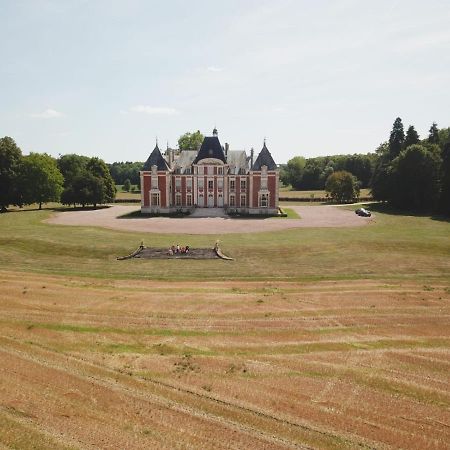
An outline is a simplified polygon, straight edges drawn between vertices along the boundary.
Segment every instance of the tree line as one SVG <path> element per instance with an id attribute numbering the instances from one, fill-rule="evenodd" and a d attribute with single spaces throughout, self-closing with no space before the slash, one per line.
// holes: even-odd
<path id="1" fill-rule="evenodd" d="M 0 139 L 0 209 L 2 213 L 11 205 L 21 206 L 38 203 L 40 210 L 43 203 L 52 202 L 60 202 L 65 205 L 82 206 L 103 204 L 114 200 L 116 188 L 105 161 L 95 157 L 91 158 L 74 154 L 64 155 L 56 159 L 45 153 L 31 153 L 25 156 L 12 138 L 7 136 Z"/>
<path id="2" fill-rule="evenodd" d="M 288 161 L 286 165 L 281 166 L 280 178 L 284 185 L 290 185 L 297 190 L 324 190 L 328 178 L 333 172 L 344 171 L 349 172 L 355 176 L 359 182 L 359 187 L 364 188 L 369 188 L 375 165 L 376 166 L 377 155 L 373 153 L 368 154 L 338 155 L 309 158 L 307 159 L 301 156 L 297 156 Z"/>
<path id="3" fill-rule="evenodd" d="M 450 215 L 450 128 L 439 130 L 437 124 L 433 123 L 430 128 L 428 137 L 421 140 L 413 125 L 409 126 L 405 134 L 402 119 L 398 117 L 395 121 L 388 141 L 380 145 L 376 152 L 378 157 L 371 184 L 372 192 L 374 199 L 387 202 L 398 208 L 419 211 L 431 211 Z"/>
<path id="4" fill-rule="evenodd" d="M 428 136 L 421 140 L 414 126 L 410 125 L 405 133 L 401 118 L 397 118 L 394 123 L 388 141 L 382 143 L 374 153 L 318 157 L 305 159 L 302 155 L 294 157 L 281 167 L 280 179 L 283 183 L 299 190 L 320 190 L 325 189 L 332 198 L 338 201 L 352 201 L 359 197 L 359 188 L 370 188 L 374 199 L 387 202 L 398 208 L 422 211 L 433 211 L 450 215 L 450 128 L 439 129 L 436 123 L 431 124 Z"/>

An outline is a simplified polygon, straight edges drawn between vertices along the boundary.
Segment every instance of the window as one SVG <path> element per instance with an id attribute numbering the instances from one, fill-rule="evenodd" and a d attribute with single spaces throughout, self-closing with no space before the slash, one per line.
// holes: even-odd
<path id="1" fill-rule="evenodd" d="M 222 189 L 223 187 L 223 179 L 221 178 L 220 177 L 217 181 L 217 185 L 219 189 Z"/>
<path id="2" fill-rule="evenodd" d="M 175 205 L 177 206 L 181 206 L 181 193 L 176 193 L 175 198 Z"/>
<path id="3" fill-rule="evenodd" d="M 264 194 L 260 194 L 260 207 L 267 207 L 268 205 L 268 194 L 266 194 L 262 193 Z"/>
<path id="4" fill-rule="evenodd" d="M 191 189 L 192 187 L 192 178 L 187 178 L 186 181 L 186 185 L 187 189 Z"/>
<path id="5" fill-rule="evenodd" d="M 203 188 L 204 184 L 204 180 L 203 177 L 199 177 L 201 178 L 198 178 L 198 186 L 199 188 Z"/>
<path id="6" fill-rule="evenodd" d="M 212 175 L 213 173 L 213 168 L 214 170 L 213 166 L 207 166 L 207 173 L 208 175 Z"/>
<path id="7" fill-rule="evenodd" d="M 232 179 L 230 181 L 230 189 L 233 190 L 235 189 L 235 181 L 236 180 Z"/>
<path id="8" fill-rule="evenodd" d="M 230 206 L 234 207 L 235 205 L 235 195 L 230 195 Z"/>
<path id="9" fill-rule="evenodd" d="M 159 193 L 152 193 L 151 196 L 151 206 L 160 206 L 160 197 Z"/>
<path id="10" fill-rule="evenodd" d="M 151 180 L 151 188 L 153 189 L 157 189 L 158 187 L 158 179 L 157 175 L 152 175 Z"/>
<path id="11" fill-rule="evenodd" d="M 181 187 L 181 178 L 179 178 L 177 177 L 175 181 L 175 185 L 177 189 L 180 189 Z"/>
<path id="12" fill-rule="evenodd" d="M 187 194 L 186 199 L 187 206 L 192 206 L 192 196 L 191 194 Z"/>
<path id="13" fill-rule="evenodd" d="M 241 195 L 240 198 L 240 205 L 241 207 L 245 207 L 246 205 L 246 197 L 245 195 Z"/>
<path id="14" fill-rule="evenodd" d="M 208 189 L 213 189 L 213 180 L 208 180 Z"/>
<path id="15" fill-rule="evenodd" d="M 240 188 L 241 190 L 245 190 L 246 188 L 246 181 L 245 179 L 241 179 L 240 184 Z"/>
<path id="16" fill-rule="evenodd" d="M 186 174 L 191 174 L 191 168 L 186 168 L 184 172 Z"/>
<path id="17" fill-rule="evenodd" d="M 223 175 L 223 167 L 218 167 L 217 172 L 218 175 Z"/>

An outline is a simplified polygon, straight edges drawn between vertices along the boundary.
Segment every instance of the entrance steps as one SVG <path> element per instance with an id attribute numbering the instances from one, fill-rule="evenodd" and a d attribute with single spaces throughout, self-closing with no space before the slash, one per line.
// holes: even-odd
<path id="1" fill-rule="evenodd" d="M 206 208 L 197 207 L 189 217 L 197 218 L 202 217 L 227 217 L 227 216 L 223 208 L 210 208 L 204 207 Z"/>

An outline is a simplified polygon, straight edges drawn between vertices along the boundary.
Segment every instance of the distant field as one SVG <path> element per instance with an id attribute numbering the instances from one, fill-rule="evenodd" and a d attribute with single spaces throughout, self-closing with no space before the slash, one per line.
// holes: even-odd
<path id="1" fill-rule="evenodd" d="M 450 221 L 442 219 L 401 214 L 372 205 L 376 222 L 359 228 L 297 229 L 279 232 L 209 236 L 170 235 L 122 232 L 99 228 L 49 225 L 42 222 L 53 210 L 25 210 L 0 215 L 0 447 L 27 449 L 70 448 L 318 448 L 323 449 L 368 448 L 442 449 L 448 447 L 450 393 Z M 115 260 L 116 256 L 129 254 L 143 240 L 146 245 L 166 247 L 174 242 L 204 247 L 217 241 L 235 261 Z"/>
<path id="2" fill-rule="evenodd" d="M 140 199 L 141 195 L 140 194 L 140 189 L 135 185 L 134 184 L 135 190 L 135 191 L 130 190 L 129 192 L 123 190 L 123 185 L 116 185 L 117 192 L 116 193 L 116 199 Z"/>

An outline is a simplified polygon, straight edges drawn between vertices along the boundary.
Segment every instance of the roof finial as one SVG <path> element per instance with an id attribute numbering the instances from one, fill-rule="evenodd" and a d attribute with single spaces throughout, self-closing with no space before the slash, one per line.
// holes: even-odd
<path id="1" fill-rule="evenodd" d="M 167 139 L 166 146 L 167 151 L 169 148 L 169 143 Z"/>
<path id="2" fill-rule="evenodd" d="M 218 136 L 218 132 L 216 126 L 215 126 L 213 130 L 213 136 Z"/>
<path id="3" fill-rule="evenodd" d="M 266 147 L 266 142 L 267 138 L 268 137 L 264 136 L 263 143 L 263 147 Z"/>
<path id="4" fill-rule="evenodd" d="M 156 143 L 156 147 L 158 147 L 158 138 L 156 135 L 155 139 Z"/>

